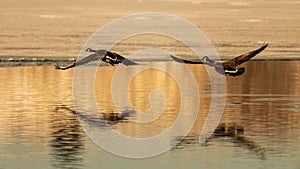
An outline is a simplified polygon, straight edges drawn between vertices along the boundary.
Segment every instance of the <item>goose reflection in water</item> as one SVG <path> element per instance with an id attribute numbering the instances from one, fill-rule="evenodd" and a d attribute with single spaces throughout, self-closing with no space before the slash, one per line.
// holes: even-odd
<path id="1" fill-rule="evenodd" d="M 266 158 L 265 154 L 266 150 L 262 146 L 255 142 L 251 140 L 244 136 L 244 127 L 241 126 L 236 124 L 237 123 L 221 123 L 214 132 L 213 138 L 222 137 L 228 137 L 232 139 L 232 142 L 238 146 L 247 148 L 248 149 L 255 152 L 261 159 L 265 159 Z"/>
<path id="2" fill-rule="evenodd" d="M 65 106 L 59 106 L 55 108 L 55 114 L 51 122 L 53 131 L 51 133 L 52 140 L 50 142 L 53 157 L 52 164 L 55 168 L 60 168 L 64 169 L 71 168 L 69 169 L 83 168 L 81 161 L 83 160 L 83 156 L 85 148 L 83 141 L 84 139 L 84 134 L 80 123 L 77 119 L 87 122 L 91 125 L 95 125 L 98 127 L 103 127 L 107 126 L 107 123 L 114 125 L 126 121 L 135 112 L 126 110 L 121 113 L 113 113 L 115 112 L 107 113 L 103 113 L 103 119 L 96 118 L 92 118 L 81 113 L 73 110 Z"/>
<path id="3" fill-rule="evenodd" d="M 218 125 L 218 126 L 215 130 L 213 135 L 204 143 L 205 146 L 209 146 L 209 144 L 207 144 L 217 138 L 223 137 L 230 138 L 225 140 L 227 141 L 227 140 L 233 143 L 239 147 L 243 147 L 248 149 L 255 153 L 260 159 L 265 160 L 266 158 L 266 149 L 257 143 L 244 136 L 244 127 L 241 126 L 235 123 L 222 123 Z M 194 136 L 188 135 L 189 136 L 179 137 L 175 138 L 174 142 L 180 142 L 173 148 L 174 150 L 183 148 L 187 145 L 196 144 L 198 143 L 198 136 Z"/>
<path id="4" fill-rule="evenodd" d="M 83 155 L 85 147 L 83 142 L 84 138 L 83 132 L 81 128 L 80 124 L 75 115 L 70 113 L 66 110 L 57 108 L 55 110 L 55 114 L 51 122 L 52 126 L 52 130 L 51 135 L 52 139 L 50 142 L 52 152 L 51 154 L 53 158 L 52 165 L 56 168 L 60 168 L 65 169 L 70 168 L 71 169 L 81 168 L 81 162 L 83 159 Z"/>
<path id="5" fill-rule="evenodd" d="M 103 127 L 107 126 L 107 122 L 109 124 L 115 125 L 113 124 L 121 123 L 126 121 L 135 114 L 135 111 L 133 110 L 124 110 L 120 113 L 112 112 L 105 113 L 101 113 L 103 119 L 101 119 L 97 117 L 92 117 L 84 114 L 84 113 L 77 111 L 74 110 L 65 106 L 60 106 L 55 108 L 56 111 L 64 111 L 77 116 L 80 120 L 89 124 L 95 125 L 99 127 Z"/>

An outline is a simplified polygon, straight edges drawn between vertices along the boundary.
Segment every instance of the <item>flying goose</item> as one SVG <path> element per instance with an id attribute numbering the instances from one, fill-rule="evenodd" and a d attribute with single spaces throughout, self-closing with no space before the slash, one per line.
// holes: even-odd
<path id="1" fill-rule="evenodd" d="M 90 48 L 86 49 L 86 52 L 92 52 L 94 53 L 66 67 L 61 67 L 57 65 L 55 65 L 55 69 L 65 70 L 71 68 L 78 66 L 94 61 L 100 60 L 104 62 L 108 63 L 113 66 L 116 64 L 122 63 L 126 65 L 126 66 L 131 65 L 136 65 L 138 64 L 134 62 L 129 60 L 122 56 L 116 53 L 108 51 L 109 50 L 96 50 Z"/>
<path id="2" fill-rule="evenodd" d="M 236 67 L 243 63 L 248 61 L 255 56 L 265 49 L 268 45 L 268 43 L 264 43 L 261 47 L 253 51 L 243 54 L 228 61 L 224 62 L 217 62 L 213 60 L 206 56 L 203 57 L 201 61 L 193 61 L 181 59 L 171 55 L 171 58 L 175 61 L 180 63 L 191 64 L 206 64 L 210 66 L 214 67 L 217 72 L 223 75 L 238 76 L 244 73 L 245 72 L 245 68 L 244 67 L 238 68 Z"/>

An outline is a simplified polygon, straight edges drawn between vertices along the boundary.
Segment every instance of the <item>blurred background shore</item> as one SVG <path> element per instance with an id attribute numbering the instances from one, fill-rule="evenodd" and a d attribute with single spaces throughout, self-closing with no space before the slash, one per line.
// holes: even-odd
<path id="1" fill-rule="evenodd" d="M 0 3 L 0 58 L 54 58 L 63 59 L 76 58 L 86 41 L 100 28 L 116 19 L 133 13 L 146 12 L 163 12 L 179 16 L 187 20 L 202 30 L 212 42 L 219 54 L 221 58 L 230 58 L 239 54 L 256 48 L 265 41 L 270 42 L 270 47 L 261 55 L 257 56 L 258 59 L 263 58 L 299 58 L 300 46 L 300 2 L 296 0 L 285 1 L 267 0 L 262 1 L 258 0 L 249 1 L 245 0 L 232 0 L 228 1 L 222 0 L 167 0 L 163 1 L 155 0 L 127 0 L 123 1 L 113 0 L 33 0 L 1 0 Z M 156 47 L 164 45 L 164 42 L 155 42 Z M 127 55 L 132 51 L 115 51 Z M 151 40 L 143 42 L 149 46 L 154 42 Z"/>

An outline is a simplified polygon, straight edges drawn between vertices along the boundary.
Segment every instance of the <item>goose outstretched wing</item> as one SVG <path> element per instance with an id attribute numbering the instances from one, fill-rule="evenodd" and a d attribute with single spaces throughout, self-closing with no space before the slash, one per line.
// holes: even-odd
<path id="1" fill-rule="evenodd" d="M 95 61 L 101 58 L 101 56 L 94 54 L 92 54 L 80 60 L 79 61 L 72 64 L 66 67 L 61 67 L 57 65 L 55 65 L 55 69 L 65 70 L 71 68 L 85 64 L 90 62 Z"/>
<path id="2" fill-rule="evenodd" d="M 253 51 L 243 54 L 228 61 L 223 63 L 223 66 L 226 67 L 235 67 L 243 63 L 248 61 L 255 56 L 265 49 L 268 45 L 268 43 L 265 43 L 264 45 L 257 49 Z"/>
<path id="3" fill-rule="evenodd" d="M 186 60 L 176 57 L 172 55 L 169 56 L 176 62 L 180 63 L 193 64 L 205 64 L 201 61 L 194 61 Z"/>

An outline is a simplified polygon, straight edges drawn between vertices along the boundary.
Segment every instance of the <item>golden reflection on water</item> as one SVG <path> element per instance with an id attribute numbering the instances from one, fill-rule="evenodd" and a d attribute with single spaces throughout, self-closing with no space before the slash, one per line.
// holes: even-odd
<path id="1" fill-rule="evenodd" d="M 289 61 L 271 61 L 267 62 L 263 61 L 258 61 L 254 62 L 246 63 L 246 72 L 243 76 L 236 78 L 228 77 L 227 80 L 227 104 L 225 108 L 222 121 L 227 123 L 234 121 L 243 125 L 247 135 L 255 136 L 257 137 L 256 141 L 266 147 L 275 144 L 281 145 L 281 151 L 290 151 L 291 146 L 296 149 L 300 148 L 299 146 L 292 146 L 293 144 L 292 138 L 299 140 L 300 118 L 299 114 L 300 110 L 300 80 L 299 76 L 300 68 L 300 62 L 298 61 L 293 62 Z M 258 138 L 265 138 L 263 140 Z"/>
<path id="2" fill-rule="evenodd" d="M 153 121 L 149 123 L 132 123 L 130 128 L 144 128 L 144 131 L 153 129 L 152 136 L 160 133 L 171 126 L 174 122 L 179 112 L 181 104 L 180 101 L 181 97 L 180 94 L 180 90 L 175 80 L 171 76 L 164 72 L 160 70 L 154 69 L 148 69 L 141 72 L 134 77 L 131 82 L 129 88 L 130 93 L 129 94 L 129 98 L 134 108 L 139 111 L 144 112 L 151 108 L 150 97 L 152 91 L 157 90 L 164 92 L 165 98 L 157 98 L 157 102 L 164 102 L 164 108 L 162 112 L 157 112 L 157 118 Z M 137 133 L 144 134 L 139 132 Z"/>
<path id="3" fill-rule="evenodd" d="M 135 75 L 133 79 L 131 79 L 130 84 L 124 84 L 118 81 L 122 85 L 128 85 L 128 92 L 125 92 L 124 99 L 128 97 L 133 108 L 143 114 L 153 106 L 157 111 L 156 118 L 152 121 L 148 123 L 137 123 L 129 120 L 126 124 L 121 124 L 114 126 L 117 130 L 127 136 L 134 137 L 148 137 L 157 135 L 171 127 L 175 122 L 181 107 L 181 92 L 177 82 L 171 75 L 161 70 L 153 68 L 149 68 L 142 71 Z M 101 113 L 109 113 L 116 112 L 121 113 L 122 110 L 117 110 L 112 94 L 112 90 L 118 90 L 110 88 L 116 67 L 104 67 L 98 70 L 95 85 L 96 96 L 99 109 Z M 201 77 L 196 79 L 196 80 L 200 89 L 200 93 L 209 93 L 210 87 L 210 83 L 202 83 L 205 81 L 209 81 L 203 66 L 197 66 L 192 66 L 189 67 L 194 75 L 200 72 L 205 76 L 197 75 Z M 205 107 L 201 107 L 201 113 L 199 113 L 197 122 L 192 132 L 200 132 L 202 126 L 210 105 L 210 97 L 201 98 L 201 104 Z M 157 97 L 151 101 L 158 102 L 163 102 L 161 103 L 151 103 L 150 98 L 152 92 L 158 90 L 164 93 L 164 97 Z M 160 111 L 161 107 L 155 107 L 155 106 L 159 105 L 163 106 L 161 113 Z M 196 98 L 195 97 L 191 97 L 191 101 Z M 184 74 L 180 69 L 178 72 Z M 193 112 L 184 112 L 188 114 Z"/>
<path id="4" fill-rule="evenodd" d="M 32 137 L 39 138 L 49 134 L 46 132 L 40 132 L 49 129 L 49 122 L 52 117 L 51 111 L 54 110 L 52 106 L 61 103 L 68 104 L 72 103 L 71 93 L 72 85 L 71 83 L 72 79 L 72 72 L 63 72 L 53 71 L 53 67 L 19 67 L 17 68 L 0 68 L 0 86 L 1 90 L 0 95 L 0 109 L 1 133 L 5 136 L 11 136 L 9 138 L 11 142 L 19 142 L 23 139 L 34 142 L 39 140 L 32 139 Z"/>
<path id="5" fill-rule="evenodd" d="M 134 91 L 129 93 L 129 97 L 133 105 L 136 109 L 141 111 L 144 112 L 148 109 L 150 108 L 149 96 L 153 90 L 160 90 L 164 91 L 165 95 L 166 99 L 167 98 L 166 109 L 170 107 L 175 107 L 176 111 L 180 105 L 180 93 L 179 95 L 180 90 L 175 80 L 170 76 L 166 73 L 160 70 L 155 69 L 151 68 L 153 69 L 148 69 L 141 72 L 132 79 L 129 89 L 130 91 Z M 133 92 L 135 91 L 144 91 L 142 92 Z"/>

